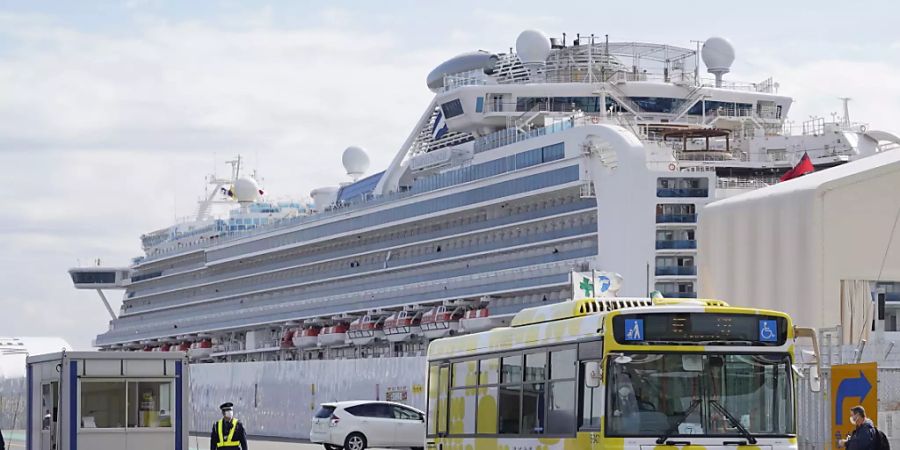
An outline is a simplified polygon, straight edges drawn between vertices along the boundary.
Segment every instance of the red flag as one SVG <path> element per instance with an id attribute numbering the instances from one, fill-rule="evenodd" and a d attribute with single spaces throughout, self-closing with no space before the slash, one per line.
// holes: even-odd
<path id="1" fill-rule="evenodd" d="M 781 182 L 786 181 L 812 172 L 815 170 L 813 165 L 806 151 L 800 160 L 797 165 L 783 175 L 780 179 Z"/>

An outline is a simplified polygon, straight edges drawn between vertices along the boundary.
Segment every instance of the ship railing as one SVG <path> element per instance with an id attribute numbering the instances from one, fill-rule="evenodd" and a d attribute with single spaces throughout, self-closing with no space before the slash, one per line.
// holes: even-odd
<path id="1" fill-rule="evenodd" d="M 549 126 L 536 128 L 523 132 L 516 128 L 508 128 L 477 138 L 474 144 L 474 152 L 478 153 L 497 148 L 514 143 L 567 130 L 577 125 L 574 120 L 564 120 L 555 123 Z"/>
<path id="2" fill-rule="evenodd" d="M 756 189 L 773 185 L 777 183 L 778 179 L 774 177 L 751 178 L 749 177 L 723 177 L 716 180 L 716 187 L 722 189 Z"/>

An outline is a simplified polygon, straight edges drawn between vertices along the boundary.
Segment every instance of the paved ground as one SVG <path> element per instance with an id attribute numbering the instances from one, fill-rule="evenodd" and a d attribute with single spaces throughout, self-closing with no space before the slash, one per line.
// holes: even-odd
<path id="1" fill-rule="evenodd" d="M 321 445 L 299 442 L 294 442 L 276 441 L 261 439 L 249 439 L 248 446 L 252 450 L 324 450 Z M 6 440 L 8 450 L 21 450 L 25 448 L 24 439 L 24 433 L 21 431 L 8 431 L 4 430 L 3 435 Z M 191 436 L 189 442 L 189 450 L 209 450 L 209 438 Z"/>

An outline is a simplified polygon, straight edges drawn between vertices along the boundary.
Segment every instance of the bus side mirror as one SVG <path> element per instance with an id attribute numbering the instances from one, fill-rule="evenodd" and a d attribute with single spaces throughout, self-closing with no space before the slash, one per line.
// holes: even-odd
<path id="1" fill-rule="evenodd" d="M 809 380 L 809 387 L 812 392 L 821 392 L 821 357 L 818 340 L 818 336 L 816 330 L 813 328 L 794 326 L 794 332 L 795 340 L 799 338 L 809 338 L 812 344 L 815 361 L 815 365 L 810 365 Z"/>
<path id="2" fill-rule="evenodd" d="M 809 382 L 810 390 L 817 393 L 821 391 L 821 380 L 819 371 L 817 366 L 811 366 L 809 374 Z"/>
<path id="3" fill-rule="evenodd" d="M 599 361 L 589 361 L 584 363 L 584 375 L 585 377 L 584 382 L 586 387 L 592 388 L 596 388 L 600 386 L 602 378 L 602 369 Z"/>

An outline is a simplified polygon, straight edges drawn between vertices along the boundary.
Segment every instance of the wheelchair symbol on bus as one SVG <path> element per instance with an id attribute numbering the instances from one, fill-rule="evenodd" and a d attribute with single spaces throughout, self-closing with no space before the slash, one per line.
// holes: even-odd
<path id="1" fill-rule="evenodd" d="M 759 320 L 759 340 L 762 342 L 777 342 L 777 324 L 775 320 Z"/>

